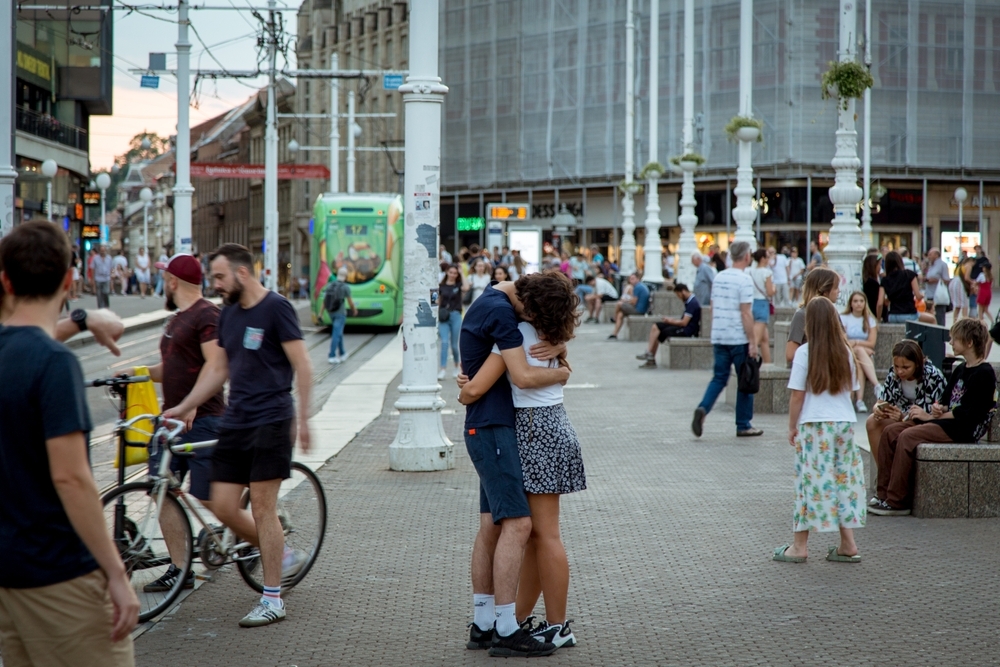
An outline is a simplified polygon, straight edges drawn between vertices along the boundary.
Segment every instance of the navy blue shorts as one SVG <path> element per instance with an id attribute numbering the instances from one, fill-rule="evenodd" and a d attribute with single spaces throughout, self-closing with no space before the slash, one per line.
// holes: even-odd
<path id="1" fill-rule="evenodd" d="M 197 449 L 190 454 L 181 455 L 173 454 L 171 461 L 171 470 L 182 483 L 189 471 L 191 476 L 190 489 L 191 495 L 200 500 L 209 500 L 212 469 L 212 456 L 214 448 Z M 204 416 L 195 420 L 191 429 L 182 435 L 180 443 L 192 443 L 218 439 L 218 416 Z M 151 474 L 156 472 L 159 466 L 160 452 L 156 451 L 150 453 L 149 468 Z"/>
<path id="2" fill-rule="evenodd" d="M 506 426 L 489 426 L 465 429 L 465 439 L 468 453 L 480 478 L 480 513 L 491 513 L 495 525 L 505 519 L 531 516 L 525 492 L 515 428 Z"/>

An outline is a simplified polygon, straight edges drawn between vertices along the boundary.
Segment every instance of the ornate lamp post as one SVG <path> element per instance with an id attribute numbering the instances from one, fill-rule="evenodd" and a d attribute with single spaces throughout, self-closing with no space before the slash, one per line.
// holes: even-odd
<path id="1" fill-rule="evenodd" d="M 643 282 L 658 284 L 662 284 L 662 246 L 659 232 L 661 224 L 659 217 L 660 208 L 658 201 L 658 180 L 662 175 L 662 171 L 657 168 L 658 140 L 658 107 L 659 89 L 658 85 L 659 23 L 659 0 L 651 0 L 650 15 L 650 78 L 649 121 L 649 163 L 643 171 L 648 181 L 646 201 L 647 216 L 645 222 L 644 263 Z"/>
<path id="2" fill-rule="evenodd" d="M 148 238 L 148 228 L 149 206 L 153 199 L 153 195 L 152 191 L 149 187 L 145 187 L 140 190 L 139 197 L 144 204 L 143 209 L 143 238 L 142 245 L 149 253 Z"/>
<path id="3" fill-rule="evenodd" d="M 737 199 L 737 203 L 732 215 L 737 224 L 735 240 L 748 242 L 752 248 L 756 248 L 757 244 L 753 229 L 756 213 L 753 207 L 756 191 L 753 181 L 753 172 L 751 164 L 752 154 L 751 142 L 758 140 L 759 132 L 756 128 L 742 127 L 737 133 L 739 144 L 739 157 L 737 173 L 737 184 L 734 190 Z M 740 19 L 740 60 L 739 115 L 745 118 L 752 118 L 753 62 L 753 0 L 741 0 Z"/>
<path id="4" fill-rule="evenodd" d="M 635 30 L 633 0 L 626 0 L 626 95 L 625 106 L 626 110 L 625 125 L 626 140 L 625 147 L 625 176 L 621 187 L 623 212 L 622 229 L 622 238 L 620 246 L 619 268 L 622 275 L 630 275 L 636 269 L 635 254 L 636 245 L 634 235 L 635 226 L 634 217 L 634 195 L 639 189 L 633 184 L 634 172 L 634 119 L 635 115 L 634 100 L 635 59 L 634 36 Z"/>
<path id="5" fill-rule="evenodd" d="M 52 210 L 52 184 L 53 178 L 58 174 L 58 165 L 55 160 L 50 158 L 42 162 L 41 171 L 46 178 L 47 203 L 46 216 L 50 223 L 53 219 Z"/>
<path id="6" fill-rule="evenodd" d="M 967 200 L 968 196 L 967 190 L 963 187 L 958 187 L 954 193 L 954 197 L 958 205 L 959 210 L 958 227 L 959 258 L 961 258 L 962 252 L 962 241 L 964 222 L 964 204 Z"/>
<path id="7" fill-rule="evenodd" d="M 100 231 L 101 239 L 101 244 L 107 244 L 109 239 L 109 232 L 106 219 L 106 192 L 111 184 L 111 177 L 107 172 L 101 172 L 96 178 L 96 183 L 101 192 L 101 227 Z"/>
<path id="8" fill-rule="evenodd" d="M 857 154 L 857 134 L 855 120 L 855 97 L 838 85 L 838 128 L 836 132 L 836 153 L 831 163 L 836 173 L 834 186 L 829 191 L 834 213 L 830 234 L 830 242 L 825 250 L 829 266 L 841 275 L 839 305 L 844 305 L 852 292 L 861 289 L 861 262 L 865 253 L 857 215 L 857 206 L 863 195 L 863 190 L 858 185 L 857 171 L 862 164 Z M 854 0 L 840 0 L 840 43 L 839 62 L 856 64 L 856 36 L 857 10 Z"/>
<path id="9" fill-rule="evenodd" d="M 680 200 L 681 214 L 678 219 L 681 231 L 678 249 L 677 281 L 692 287 L 695 276 L 695 269 L 688 259 L 698 250 L 694 230 L 698 221 L 695 211 L 696 202 L 693 173 L 698 164 L 690 160 L 684 160 L 682 155 L 679 165 L 683 171 L 683 181 Z M 693 153 L 694 113 L 694 0 L 685 0 L 684 11 L 684 105 L 683 109 L 684 117 L 683 136 L 685 157 Z"/>

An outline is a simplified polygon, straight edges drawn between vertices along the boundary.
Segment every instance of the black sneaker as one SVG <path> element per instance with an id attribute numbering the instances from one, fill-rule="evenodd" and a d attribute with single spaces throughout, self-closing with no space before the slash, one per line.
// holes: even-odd
<path id="1" fill-rule="evenodd" d="M 657 368 L 657 364 L 655 360 L 651 358 L 647 359 L 645 363 L 638 366 L 639 369 L 648 368 L 653 368 L 653 369 Z"/>
<path id="2" fill-rule="evenodd" d="M 569 626 L 572 620 L 567 620 L 563 623 L 550 625 L 544 622 L 540 625 L 532 635 L 537 641 L 542 642 L 552 643 L 558 648 L 575 646 L 577 643 L 575 636 Z"/>
<path id="3" fill-rule="evenodd" d="M 509 636 L 504 637 L 495 632 L 488 654 L 493 657 L 541 657 L 550 655 L 556 651 L 557 647 L 552 643 L 540 641 L 520 628 Z"/>
<path id="4" fill-rule="evenodd" d="M 637 355 L 636 354 L 636 359 L 644 361 L 647 360 L 651 359 L 655 359 L 655 356 L 651 354 L 648 352 L 644 352 L 644 353 Z"/>
<path id="5" fill-rule="evenodd" d="M 890 505 L 885 500 L 879 500 L 878 504 L 869 506 L 867 511 L 871 514 L 882 516 L 905 516 L 911 514 L 911 508 L 896 508 Z"/>
<path id="6" fill-rule="evenodd" d="M 707 414 L 703 407 L 699 407 L 695 409 L 692 425 L 692 430 L 695 436 L 701 437 L 703 428 L 703 423 Z"/>
<path id="7" fill-rule="evenodd" d="M 491 647 L 495 634 L 495 630 L 491 628 L 485 631 L 479 629 L 475 623 L 470 623 L 468 627 L 470 628 L 470 636 L 466 646 L 470 650 L 485 650 Z"/>
<path id="8" fill-rule="evenodd" d="M 143 587 L 143 592 L 149 593 L 158 592 L 167 592 L 173 590 L 177 583 L 181 570 L 172 564 L 171 564 L 166 572 L 159 578 L 154 581 L 147 584 Z M 194 572 L 189 570 L 183 586 L 184 589 L 193 589 L 195 580 Z"/>
<path id="9" fill-rule="evenodd" d="M 541 627 L 541 625 L 537 626 L 534 623 L 536 616 L 529 616 L 519 624 L 520 629 L 524 630 L 527 634 L 531 635 L 534 634 L 537 629 Z M 544 625 L 544 620 L 541 624 Z"/>

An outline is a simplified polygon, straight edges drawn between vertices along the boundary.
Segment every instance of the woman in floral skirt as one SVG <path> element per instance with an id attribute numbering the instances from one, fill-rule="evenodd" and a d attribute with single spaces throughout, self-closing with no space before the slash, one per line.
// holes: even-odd
<path id="1" fill-rule="evenodd" d="M 827 298 L 817 297 L 805 309 L 807 343 L 796 349 L 790 374 L 789 443 L 796 449 L 796 503 L 793 519 L 793 542 L 774 549 L 773 561 L 803 563 L 808 557 L 807 543 L 810 531 L 840 532 L 840 545 L 829 549 L 826 560 L 855 563 L 861 560 L 852 529 L 863 527 L 866 517 L 864 475 L 860 451 L 854 442 L 853 429 L 856 417 L 851 395 L 858 387 L 855 364 L 835 307 Z"/>

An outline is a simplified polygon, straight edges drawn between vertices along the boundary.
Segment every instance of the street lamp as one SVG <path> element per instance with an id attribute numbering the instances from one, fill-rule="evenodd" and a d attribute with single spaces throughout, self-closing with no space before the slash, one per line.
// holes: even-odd
<path id="1" fill-rule="evenodd" d="M 959 210 L 958 227 L 958 246 L 959 262 L 961 261 L 962 255 L 963 227 L 963 210 L 964 202 L 968 199 L 968 194 L 965 188 L 960 186 L 954 191 L 954 197 L 958 205 Z"/>
<path id="2" fill-rule="evenodd" d="M 50 158 L 45 160 L 42 164 L 41 169 L 43 175 L 48 179 L 47 184 L 47 219 L 52 222 L 52 180 L 56 175 L 58 171 L 58 165 L 55 160 Z"/>
<path id="3" fill-rule="evenodd" d="M 108 240 L 108 229 L 106 221 L 106 190 L 111 186 L 111 177 L 107 172 L 101 172 L 96 178 L 96 184 L 101 192 L 101 244 L 107 244 Z"/>
<path id="4" fill-rule="evenodd" d="M 146 247 L 148 253 L 148 218 L 149 206 L 153 198 L 153 193 L 149 187 L 145 187 L 140 190 L 139 197 L 144 202 L 143 235 L 143 247 Z"/>
<path id="5" fill-rule="evenodd" d="M 288 151 L 292 153 L 297 153 L 300 148 L 300 144 L 293 138 L 288 142 L 287 147 Z"/>

